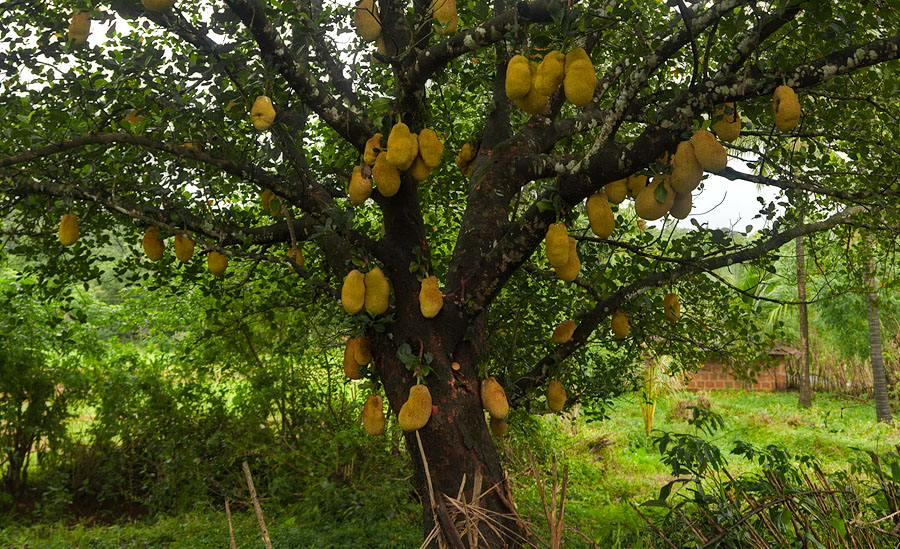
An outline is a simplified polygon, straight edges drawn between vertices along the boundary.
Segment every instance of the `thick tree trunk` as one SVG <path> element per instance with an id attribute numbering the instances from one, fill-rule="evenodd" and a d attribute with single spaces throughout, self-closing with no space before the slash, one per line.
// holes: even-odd
<path id="1" fill-rule="evenodd" d="M 878 421 L 891 422 L 892 415 L 888 398 L 887 385 L 882 348 L 880 321 L 874 263 L 874 252 L 868 259 L 866 278 L 867 288 L 866 300 L 869 335 L 870 357 L 872 369 L 876 409 L 876 414 Z M 867 243 L 872 253 L 872 240 L 869 236 Z"/>
<path id="2" fill-rule="evenodd" d="M 795 238 L 796 246 L 796 258 L 797 284 L 799 307 L 800 351 L 799 394 L 798 403 L 800 407 L 807 408 L 811 406 L 810 362 L 809 341 L 809 331 L 808 314 L 806 300 L 806 285 L 805 252 L 802 236 Z"/>

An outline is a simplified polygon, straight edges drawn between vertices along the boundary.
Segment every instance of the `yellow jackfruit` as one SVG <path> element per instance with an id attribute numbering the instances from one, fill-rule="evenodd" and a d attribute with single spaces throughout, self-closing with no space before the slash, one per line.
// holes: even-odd
<path id="1" fill-rule="evenodd" d="M 412 150 L 412 136 L 407 125 L 401 122 L 394 125 L 389 135 L 387 143 L 387 160 L 394 166 L 401 170 L 407 169 L 415 157 L 410 157 Z"/>
<path id="2" fill-rule="evenodd" d="M 366 309 L 371 315 L 376 316 L 382 314 L 387 310 L 389 305 L 390 289 L 389 284 L 382 270 L 376 266 L 366 273 L 365 278 L 365 296 L 364 300 Z"/>
<path id="3" fill-rule="evenodd" d="M 572 237 L 568 237 L 569 250 L 568 253 L 568 259 L 564 265 L 555 268 L 555 271 L 558 278 L 566 282 L 570 282 L 574 281 L 580 271 L 581 263 L 577 253 L 577 241 Z"/>
<path id="4" fill-rule="evenodd" d="M 537 91 L 534 85 L 534 81 L 537 73 L 537 66 L 533 63 L 529 63 L 529 70 L 531 75 L 532 85 L 527 95 L 514 101 L 519 108 L 528 113 L 534 115 L 542 115 L 546 113 L 548 106 L 548 101 L 549 97 Z"/>
<path id="5" fill-rule="evenodd" d="M 699 184 L 702 178 L 703 170 L 696 157 L 693 145 L 688 141 L 682 141 L 677 147 L 673 161 L 673 168 L 670 181 L 672 187 L 676 192 L 684 194 L 693 191 Z"/>
<path id="6" fill-rule="evenodd" d="M 418 135 L 415 133 L 410 133 L 410 139 L 408 140 L 409 152 L 406 163 L 397 167 L 399 171 L 405 171 L 409 170 L 419 156 L 418 153 Z"/>
<path id="7" fill-rule="evenodd" d="M 493 436 L 497 437 L 505 435 L 508 429 L 508 424 L 506 418 L 496 418 L 491 415 L 489 422 L 491 432 Z"/>
<path id="8" fill-rule="evenodd" d="M 228 259 L 226 255 L 212 250 L 207 256 L 207 264 L 209 272 L 214 276 L 218 277 L 224 274 L 228 265 Z"/>
<path id="9" fill-rule="evenodd" d="M 524 98 L 530 92 L 532 85 L 532 75 L 529 66 L 530 64 L 527 58 L 521 55 L 516 55 L 508 61 L 505 84 L 507 97 L 511 100 L 516 100 Z"/>
<path id="10" fill-rule="evenodd" d="M 551 380 L 548 385 L 546 394 L 547 396 L 548 407 L 555 412 L 561 412 L 565 404 L 567 396 L 563 385 L 557 380 Z"/>
<path id="11" fill-rule="evenodd" d="M 430 276 L 422 280 L 421 287 L 419 294 L 420 311 L 425 318 L 434 318 L 442 308 L 443 302 L 443 297 L 439 285 L 438 279 L 434 276 Z"/>
<path id="12" fill-rule="evenodd" d="M 420 131 L 418 137 L 418 152 L 424 163 L 430 169 L 436 168 L 440 164 L 444 150 L 444 145 L 438 138 L 436 133 L 432 130 L 427 128 Z"/>
<path id="13" fill-rule="evenodd" d="M 304 268 L 304 259 L 301 247 L 294 247 L 286 253 L 287 257 L 292 259 L 298 265 L 291 267 L 296 271 L 294 272 L 299 272 L 299 268 Z"/>
<path id="14" fill-rule="evenodd" d="M 385 58 L 389 57 L 389 54 L 386 43 L 383 36 L 379 36 L 376 41 L 376 52 L 380 55 Z M 384 62 L 374 55 L 370 55 L 372 63 L 377 64 L 381 64 Z"/>
<path id="15" fill-rule="evenodd" d="M 734 103 L 726 103 L 718 107 L 714 114 L 714 119 L 718 119 L 712 125 L 712 129 L 720 140 L 727 142 L 734 142 L 740 134 L 741 126 L 741 119 Z"/>
<path id="16" fill-rule="evenodd" d="M 675 199 L 669 212 L 671 216 L 677 219 L 685 219 L 690 213 L 692 209 L 692 196 L 690 192 L 686 193 L 675 193 Z"/>
<path id="17" fill-rule="evenodd" d="M 363 408 L 362 417 L 362 423 L 367 434 L 374 436 L 380 435 L 384 433 L 385 425 L 385 416 L 383 410 L 383 399 L 378 395 L 370 394 L 367 398 Z"/>
<path id="18" fill-rule="evenodd" d="M 90 32 L 91 20 L 89 12 L 85 11 L 81 11 L 73 15 L 70 22 L 67 33 L 67 40 L 77 46 L 83 45 L 86 41 Z"/>
<path id="19" fill-rule="evenodd" d="M 722 146 L 711 132 L 701 129 L 694 133 L 690 140 L 696 159 L 704 171 L 715 173 L 722 171 L 727 167 L 727 154 L 724 146 Z"/>
<path id="20" fill-rule="evenodd" d="M 361 366 L 369 364 L 372 360 L 372 356 L 370 348 L 370 342 L 367 336 L 358 336 L 355 338 L 354 357 L 357 363 Z"/>
<path id="21" fill-rule="evenodd" d="M 343 369 L 346 377 L 352 380 L 362 379 L 363 376 L 359 373 L 360 364 L 356 360 L 355 355 L 357 342 L 356 338 L 348 338 L 345 344 L 345 350 L 343 358 Z"/>
<path id="22" fill-rule="evenodd" d="M 597 193 L 590 196 L 586 202 L 586 210 L 592 232 L 597 236 L 601 238 L 607 238 L 613 233 L 615 225 L 615 218 L 605 194 Z"/>
<path id="23" fill-rule="evenodd" d="M 556 268 L 561 267 L 568 261 L 569 250 L 568 235 L 565 225 L 561 223 L 556 223 L 549 226 L 545 237 L 545 253 L 552 266 Z"/>
<path id="24" fill-rule="evenodd" d="M 149 11 L 158 12 L 162 12 L 170 10 L 175 4 L 176 0 L 141 0 L 142 5 Z"/>
<path id="25" fill-rule="evenodd" d="M 281 199 L 275 195 L 270 189 L 264 189 L 260 195 L 260 200 L 264 209 L 272 215 L 276 217 L 282 215 L 281 208 Z"/>
<path id="26" fill-rule="evenodd" d="M 790 131 L 794 129 L 799 121 L 802 112 L 798 97 L 792 88 L 783 85 L 776 88 L 773 95 L 772 110 L 775 121 L 775 125 L 782 131 Z"/>
<path id="27" fill-rule="evenodd" d="M 583 48 L 576 48 L 566 54 L 565 67 L 564 89 L 567 100 L 578 106 L 584 106 L 591 102 L 597 83 L 597 79 L 594 68 L 589 57 Z"/>
<path id="28" fill-rule="evenodd" d="M 646 175 L 640 174 L 635 174 L 628 177 L 626 181 L 628 190 L 628 195 L 632 198 L 636 198 L 646 187 L 648 183 L 648 179 Z"/>
<path id="29" fill-rule="evenodd" d="M 145 120 L 145 117 L 140 115 L 140 109 L 132 109 L 123 119 L 123 121 L 128 122 L 133 125 L 135 125 Z"/>
<path id="30" fill-rule="evenodd" d="M 677 321 L 680 317 L 681 314 L 680 309 L 680 303 L 676 294 L 672 293 L 669 293 L 664 296 L 663 303 L 665 316 L 671 321 Z"/>
<path id="31" fill-rule="evenodd" d="M 466 142 L 462 147 L 458 153 L 455 161 L 457 166 L 464 175 L 468 176 L 471 170 L 477 151 L 470 143 Z"/>
<path id="32" fill-rule="evenodd" d="M 363 40 L 369 42 L 374 41 L 382 34 L 382 29 L 375 0 L 361 0 L 354 11 L 353 18 L 353 22 L 357 32 Z"/>
<path id="33" fill-rule="evenodd" d="M 347 313 L 353 315 L 358 313 L 364 307 L 367 290 L 365 283 L 365 276 L 358 270 L 354 269 L 345 276 L 342 287 L 341 296 L 341 304 Z"/>
<path id="34" fill-rule="evenodd" d="M 407 172 L 415 181 L 420 182 L 426 180 L 430 174 L 431 170 L 425 163 L 421 156 L 417 156 L 412 165 Z"/>
<path id="35" fill-rule="evenodd" d="M 146 229 L 145 233 L 142 239 L 142 245 L 146 255 L 150 260 L 155 262 L 162 258 L 164 249 L 164 244 L 159 235 L 159 231 L 157 227 L 153 226 Z"/>
<path id="36" fill-rule="evenodd" d="M 358 205 L 362 204 L 371 196 L 372 190 L 372 179 L 362 177 L 361 166 L 354 166 L 349 185 L 348 190 L 350 200 L 353 205 Z"/>
<path id="37" fill-rule="evenodd" d="M 509 409 L 508 401 L 503 387 L 498 383 L 494 377 L 489 377 L 481 382 L 481 387 L 480 391 L 483 408 L 494 418 L 503 418 L 507 417 Z"/>
<path id="38" fill-rule="evenodd" d="M 628 178 L 625 178 L 609 183 L 604 187 L 607 199 L 609 203 L 619 204 L 625 200 L 628 190 Z"/>
<path id="39" fill-rule="evenodd" d="M 388 197 L 395 195 L 399 190 L 401 183 L 400 173 L 397 168 L 388 161 L 387 152 L 382 151 L 377 155 L 374 166 L 372 169 L 372 178 L 377 189 L 383 196 Z"/>
<path id="40" fill-rule="evenodd" d="M 365 163 L 371 166 L 375 163 L 378 153 L 385 149 L 382 145 L 382 139 L 383 137 L 381 133 L 377 133 L 366 141 L 363 159 Z"/>
<path id="41" fill-rule="evenodd" d="M 425 426 L 430 418 L 432 411 L 432 399 L 429 389 L 424 385 L 418 384 L 411 387 L 407 401 L 402 405 L 398 415 L 398 421 L 402 429 L 407 432 L 415 431 Z"/>
<path id="42" fill-rule="evenodd" d="M 176 233 L 174 240 L 174 246 L 176 258 L 182 262 L 190 261 L 193 255 L 195 247 L 195 244 L 190 237 L 190 233 L 188 232 L 185 234 Z"/>
<path id="43" fill-rule="evenodd" d="M 69 246 L 75 243 L 79 236 L 79 230 L 77 218 L 74 214 L 65 214 L 62 217 L 59 227 L 58 236 L 60 243 L 64 246 Z"/>
<path id="44" fill-rule="evenodd" d="M 675 199 L 675 193 L 670 184 L 668 175 L 662 175 L 654 178 L 650 183 L 638 196 L 635 200 L 634 208 L 635 212 L 640 218 L 651 221 L 656 220 L 664 216 L 671 208 Z M 664 198 L 661 203 L 658 198 Z M 658 195 L 665 195 L 661 197 Z"/>
<path id="45" fill-rule="evenodd" d="M 557 50 L 553 50 L 545 55 L 537 68 L 537 72 L 533 84 L 536 90 L 542 95 L 549 96 L 555 92 L 563 82 L 565 77 L 565 68 L 566 56 Z"/>
<path id="46" fill-rule="evenodd" d="M 250 115 L 252 124 L 259 131 L 265 131 L 271 126 L 275 119 L 276 113 L 271 99 L 263 94 L 257 97 L 252 106 Z"/>
<path id="47" fill-rule="evenodd" d="M 456 31 L 458 24 L 458 16 L 456 0 L 432 0 L 432 8 L 434 20 L 434 30 L 437 34 L 445 36 L 452 34 Z"/>
<path id="48" fill-rule="evenodd" d="M 629 331 L 629 323 L 627 315 L 618 309 L 612 316 L 611 323 L 611 327 L 615 338 L 620 340 L 627 338 Z"/>
<path id="49" fill-rule="evenodd" d="M 572 320 L 565 320 L 558 324 L 554 330 L 551 339 L 553 343 L 559 344 L 563 344 L 571 340 L 573 334 L 576 328 L 576 323 Z"/>

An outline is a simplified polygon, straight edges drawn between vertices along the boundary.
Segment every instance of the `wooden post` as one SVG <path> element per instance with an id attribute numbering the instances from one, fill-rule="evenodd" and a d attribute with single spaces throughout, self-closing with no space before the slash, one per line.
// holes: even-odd
<path id="1" fill-rule="evenodd" d="M 253 482 L 249 466 L 247 461 L 243 461 L 242 466 L 256 515 L 258 519 L 266 549 L 272 549 L 272 546 L 270 538 L 264 519 L 263 513 L 257 497 L 256 491 Z"/>

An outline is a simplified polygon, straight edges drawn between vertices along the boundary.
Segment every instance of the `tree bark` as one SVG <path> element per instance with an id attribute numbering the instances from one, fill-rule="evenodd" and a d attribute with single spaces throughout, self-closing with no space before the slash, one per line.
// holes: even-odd
<path id="1" fill-rule="evenodd" d="M 870 236 L 866 240 L 869 253 L 866 276 L 867 289 L 866 300 L 869 335 L 870 358 L 872 369 L 877 421 L 890 422 L 892 417 L 888 396 L 881 337 L 880 319 L 875 272 L 873 242 Z"/>
<path id="2" fill-rule="evenodd" d="M 800 351 L 799 396 L 798 405 L 803 408 L 810 408 L 812 400 L 810 377 L 809 327 L 806 299 L 806 284 L 805 253 L 802 235 L 795 238 L 796 248 L 797 287 L 799 307 Z"/>

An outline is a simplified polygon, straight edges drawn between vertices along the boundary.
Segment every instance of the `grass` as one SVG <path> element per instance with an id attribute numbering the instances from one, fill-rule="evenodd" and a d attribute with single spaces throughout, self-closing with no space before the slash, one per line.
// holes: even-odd
<path id="1" fill-rule="evenodd" d="M 509 472 L 519 510 L 545 533 L 540 497 L 529 469 L 525 445 L 533 452 L 546 481 L 554 455 L 558 459 L 560 475 L 564 464 L 570 469 L 565 520 L 601 547 L 656 547 L 653 533 L 629 505 L 655 498 L 661 486 L 671 478 L 645 431 L 636 397 L 624 397 L 615 401 L 606 420 L 587 423 L 583 418 L 573 421 L 560 416 L 533 417 L 513 415 L 509 434 L 499 445 Z M 875 423 L 874 404 L 817 394 L 812 409 L 798 409 L 795 394 L 752 393 L 740 391 L 719 391 L 709 394 L 712 409 L 722 415 L 726 427 L 713 439 L 729 460 L 729 470 L 739 473 L 756 467 L 728 454 L 738 439 L 758 446 L 781 445 L 795 457 L 801 454 L 815 455 L 827 470 L 842 468 L 859 455 L 851 447 L 887 452 L 900 441 L 900 431 L 892 425 Z M 344 514 L 323 511 L 313 502 L 301 502 L 296 509 L 265 509 L 274 547 L 416 547 L 422 541 L 418 503 L 389 501 L 398 491 L 371 488 L 356 507 Z M 60 523 L 6 526 L 0 530 L 0 547 L 84 548 L 155 547 L 178 548 L 228 547 L 228 533 L 223 509 L 202 508 L 183 515 L 110 525 Z M 661 398 L 657 406 L 655 429 L 692 433 L 685 419 L 672 411 L 685 408 L 679 401 L 697 398 L 689 393 L 677 393 Z M 254 514 L 242 509 L 233 515 L 237 547 L 262 547 Z M 590 547 L 583 537 L 570 530 L 563 539 L 565 547 Z"/>

